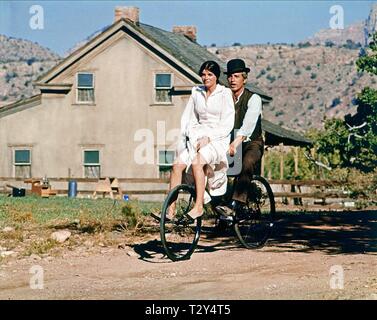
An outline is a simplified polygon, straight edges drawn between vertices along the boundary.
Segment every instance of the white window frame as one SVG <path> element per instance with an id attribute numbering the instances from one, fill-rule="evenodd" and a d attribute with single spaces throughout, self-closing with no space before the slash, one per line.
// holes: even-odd
<path id="1" fill-rule="evenodd" d="M 83 148 L 82 151 L 82 162 L 83 174 L 83 178 L 87 178 L 85 172 L 85 167 L 90 166 L 98 166 L 100 171 L 99 172 L 99 177 L 97 178 L 101 178 L 101 170 L 102 164 L 101 166 L 102 161 L 101 157 L 101 150 L 97 148 Z M 97 151 L 99 156 L 99 163 L 85 163 L 85 152 L 87 151 Z"/>
<path id="2" fill-rule="evenodd" d="M 17 178 L 16 175 L 16 166 L 30 166 L 30 177 L 32 177 L 32 149 L 28 147 L 15 147 L 17 148 L 13 148 L 13 177 Z M 27 163 L 16 163 L 16 152 L 18 151 L 29 151 L 29 162 Z"/>
<path id="3" fill-rule="evenodd" d="M 153 92 L 154 100 L 154 104 L 168 105 L 172 105 L 173 103 L 172 95 L 170 101 L 163 102 L 157 101 L 157 90 L 161 89 L 162 90 L 171 90 L 173 87 L 174 79 L 174 75 L 172 72 L 164 71 L 156 71 L 155 73 L 154 71 L 153 84 L 154 94 Z M 166 74 L 170 75 L 171 82 L 170 83 L 170 87 L 157 87 L 156 85 L 157 75 L 161 75 L 159 74 Z"/>
<path id="4" fill-rule="evenodd" d="M 82 104 L 86 105 L 91 104 L 95 104 L 95 82 L 95 76 L 94 72 L 81 72 L 81 71 L 76 73 L 76 104 Z M 79 87 L 79 85 L 78 78 L 79 74 L 88 74 L 92 75 L 93 79 L 92 87 Z M 79 89 L 92 89 L 93 91 L 93 101 L 79 101 L 78 96 Z"/>

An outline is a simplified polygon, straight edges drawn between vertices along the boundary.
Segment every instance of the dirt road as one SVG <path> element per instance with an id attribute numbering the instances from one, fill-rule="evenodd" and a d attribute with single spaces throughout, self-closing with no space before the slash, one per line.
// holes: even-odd
<path id="1" fill-rule="evenodd" d="M 241 247 L 232 235 L 214 235 L 211 228 L 205 229 L 200 241 L 198 249 L 188 261 L 172 263 L 164 257 L 158 234 L 139 241 L 131 247 L 100 247 L 97 253 L 87 254 L 86 249 L 82 247 L 54 258 L 12 260 L 0 267 L 0 299 L 377 299 L 377 211 L 365 211 L 352 213 L 291 215 L 282 216 L 277 225 L 274 237 L 267 246 L 259 250 L 246 250 Z M 32 266 L 38 270 L 43 270 L 43 289 L 31 289 L 30 282 L 35 285 L 35 275 L 29 272 Z"/>

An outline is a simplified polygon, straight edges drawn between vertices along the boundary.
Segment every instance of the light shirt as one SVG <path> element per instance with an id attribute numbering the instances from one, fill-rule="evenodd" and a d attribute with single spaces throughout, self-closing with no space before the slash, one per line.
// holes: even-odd
<path id="1" fill-rule="evenodd" d="M 251 141 L 250 138 L 255 129 L 258 119 L 262 112 L 262 101 L 261 97 L 257 94 L 256 95 L 255 92 L 249 100 L 247 105 L 248 107 L 247 111 L 243 120 L 242 126 L 241 127 L 238 131 L 236 135 L 237 137 L 240 136 L 244 136 L 247 138 L 243 141 L 246 142 Z M 244 92 L 245 91 L 243 91 L 236 101 L 235 103 L 237 103 Z"/>

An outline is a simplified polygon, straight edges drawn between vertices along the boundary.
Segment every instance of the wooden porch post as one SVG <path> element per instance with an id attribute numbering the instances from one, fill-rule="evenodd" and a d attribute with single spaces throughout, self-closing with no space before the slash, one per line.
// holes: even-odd
<path id="1" fill-rule="evenodd" d="M 280 150 L 279 148 L 280 154 L 280 179 L 283 180 L 284 178 L 284 154 L 282 144 L 280 144 Z"/>
<path id="2" fill-rule="evenodd" d="M 298 176 L 298 170 L 299 160 L 299 156 L 298 147 L 294 147 L 294 170 L 295 176 Z"/>

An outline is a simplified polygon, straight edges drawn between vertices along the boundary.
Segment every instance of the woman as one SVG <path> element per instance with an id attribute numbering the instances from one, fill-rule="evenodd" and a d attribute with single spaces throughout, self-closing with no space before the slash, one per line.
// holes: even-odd
<path id="1" fill-rule="evenodd" d="M 222 188 L 221 193 L 225 193 L 226 187 L 226 170 L 228 166 L 226 154 L 230 143 L 230 134 L 233 128 L 235 111 L 231 90 L 219 84 L 220 68 L 216 62 L 212 61 L 207 61 L 200 66 L 199 74 L 202 78 L 203 86 L 194 87 L 188 103 L 181 118 L 181 137 L 177 150 L 177 157 L 173 165 L 170 182 L 170 190 L 181 183 L 183 171 L 191 166 L 196 188 L 196 201 L 194 206 L 188 214 L 190 219 L 195 219 L 203 214 L 205 186 L 205 167 L 215 171 L 221 167 L 223 171 L 223 180 L 220 184 Z M 175 204 L 171 204 L 168 215 L 172 218 L 175 212 Z"/>

